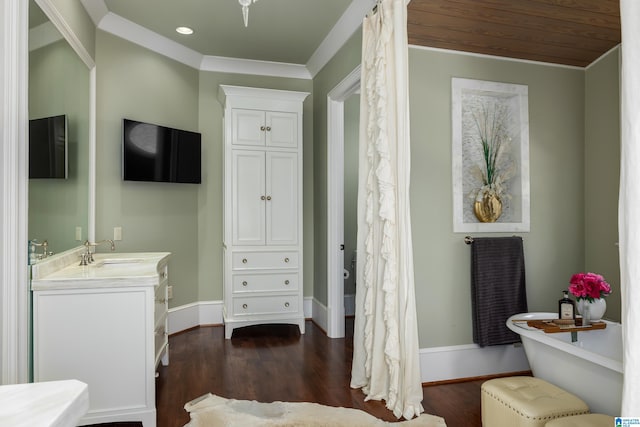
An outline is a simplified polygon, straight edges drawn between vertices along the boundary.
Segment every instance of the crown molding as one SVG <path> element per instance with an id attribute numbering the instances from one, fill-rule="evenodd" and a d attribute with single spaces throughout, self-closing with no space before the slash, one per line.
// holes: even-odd
<path id="1" fill-rule="evenodd" d="M 111 12 L 108 12 L 100 21 L 98 25 L 99 29 L 124 39 L 189 66 L 198 69 L 202 63 L 203 55 L 176 42 Z"/>
<path id="2" fill-rule="evenodd" d="M 303 79 L 311 80 L 312 76 L 304 65 L 264 61 L 225 57 L 213 56 L 204 56 L 199 70 L 253 75 L 272 76 L 279 77 Z"/>
<path id="3" fill-rule="evenodd" d="M 104 0 L 81 0 L 82 4 L 97 28 L 199 70 L 230 73 L 304 79 L 310 80 L 324 67 L 361 25 L 363 17 L 371 10 L 376 0 L 353 0 L 345 12 L 319 46 L 306 64 L 295 64 L 205 55 L 184 46 L 109 11 Z"/>
<path id="4" fill-rule="evenodd" d="M 51 22 L 46 22 L 29 30 L 28 42 L 29 46 L 29 51 L 32 51 L 54 43 L 64 38 Z"/>
<path id="5" fill-rule="evenodd" d="M 342 47 L 361 25 L 365 15 L 371 11 L 377 0 L 353 0 L 349 6 L 317 49 L 310 58 L 306 65 L 312 77 L 316 75 Z"/>

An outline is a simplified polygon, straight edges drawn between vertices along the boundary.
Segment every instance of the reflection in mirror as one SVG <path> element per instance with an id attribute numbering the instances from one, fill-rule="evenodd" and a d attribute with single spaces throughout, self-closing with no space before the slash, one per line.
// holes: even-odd
<path id="1" fill-rule="evenodd" d="M 80 245 L 88 236 L 89 176 L 89 148 L 90 74 L 89 69 L 33 0 L 29 4 L 29 120 L 62 115 L 67 115 L 67 178 L 41 178 L 29 179 L 29 205 L 28 238 L 39 242 L 48 241 L 48 251 L 58 253 Z"/>

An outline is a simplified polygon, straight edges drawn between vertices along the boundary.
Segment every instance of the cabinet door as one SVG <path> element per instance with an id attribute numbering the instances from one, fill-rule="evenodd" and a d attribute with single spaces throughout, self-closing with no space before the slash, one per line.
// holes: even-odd
<path id="1" fill-rule="evenodd" d="M 242 145 L 265 146 L 265 112 L 257 110 L 232 109 L 232 144 L 237 145 Z"/>
<path id="2" fill-rule="evenodd" d="M 233 235 L 233 245 L 265 245 L 265 152 L 233 150 L 233 180 L 232 191 L 233 205 L 232 209 Z"/>
<path id="3" fill-rule="evenodd" d="M 297 113 L 277 112 L 266 112 L 265 121 L 266 119 L 266 145 L 275 147 L 298 148 L 297 123 Z"/>
<path id="4" fill-rule="evenodd" d="M 266 156 L 266 192 L 267 196 L 266 213 L 267 232 L 266 237 L 266 245 L 296 245 L 298 241 L 298 186 L 297 153 L 277 152 L 268 152 Z"/>

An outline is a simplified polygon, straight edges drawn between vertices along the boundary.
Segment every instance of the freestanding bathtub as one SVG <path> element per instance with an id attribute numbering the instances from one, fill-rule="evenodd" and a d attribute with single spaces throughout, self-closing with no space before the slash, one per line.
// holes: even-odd
<path id="1" fill-rule="evenodd" d="M 623 376 L 622 353 L 622 324 L 608 321 L 605 329 L 577 332 L 577 341 L 572 343 L 571 332 L 550 333 L 528 326 L 525 320 L 540 319 L 557 319 L 557 313 L 522 313 L 510 317 L 507 321 L 507 327 L 520 335 L 533 375 L 558 386 L 580 397 L 586 402 L 593 413 L 602 413 L 614 416 L 620 416 Z"/>

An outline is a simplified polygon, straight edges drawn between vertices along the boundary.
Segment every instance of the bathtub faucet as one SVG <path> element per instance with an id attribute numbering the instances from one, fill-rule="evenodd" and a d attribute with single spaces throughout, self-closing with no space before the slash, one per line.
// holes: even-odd
<path id="1" fill-rule="evenodd" d="M 97 242 L 92 243 L 87 240 L 83 243 L 86 248 L 86 262 L 90 263 L 94 262 L 93 254 L 91 251 L 91 247 L 96 247 L 103 243 L 109 243 L 111 251 L 115 251 L 115 246 L 114 241 L 109 239 L 105 239 Z"/>

